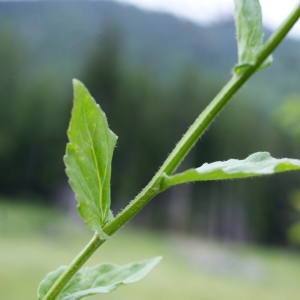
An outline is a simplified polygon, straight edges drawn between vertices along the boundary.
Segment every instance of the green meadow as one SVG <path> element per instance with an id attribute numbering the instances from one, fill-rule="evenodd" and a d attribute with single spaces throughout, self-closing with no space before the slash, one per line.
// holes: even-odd
<path id="1" fill-rule="evenodd" d="M 88 299 L 129 300 L 176 299 L 192 300 L 196 299 L 211 300 L 272 300 L 292 300 L 299 299 L 300 291 L 300 255 L 295 252 L 286 250 L 249 246 L 227 245 L 198 238 L 166 233 L 155 233 L 136 228 L 132 226 L 123 229 L 102 246 L 87 264 L 92 265 L 108 261 L 120 264 L 125 264 L 135 260 L 142 260 L 162 255 L 164 260 L 140 283 L 121 287 L 111 294 L 94 296 Z M 55 269 L 60 265 L 69 263 L 93 235 L 69 216 L 49 208 L 17 204 L 11 204 L 7 201 L 0 203 L 0 298 L 6 300 L 29 300 L 36 299 L 37 286 L 46 273 Z"/>

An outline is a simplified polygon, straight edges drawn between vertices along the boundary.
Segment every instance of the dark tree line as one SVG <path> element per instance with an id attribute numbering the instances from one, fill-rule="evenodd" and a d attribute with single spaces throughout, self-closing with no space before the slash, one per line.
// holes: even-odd
<path id="1" fill-rule="evenodd" d="M 82 80 L 106 113 L 111 128 L 119 137 L 113 160 L 112 183 L 112 201 L 115 214 L 130 201 L 149 180 L 193 121 L 215 95 L 223 84 L 217 76 L 207 75 L 206 70 L 196 69 L 191 65 L 186 66 L 169 80 L 163 80 L 145 66 L 130 64 L 122 50 L 122 34 L 115 30 L 109 29 L 100 38 L 98 44 L 87 59 L 78 79 Z M 25 197 L 30 198 L 35 196 L 54 201 L 52 196 L 62 183 L 66 182 L 62 160 L 67 140 L 66 133 L 71 107 L 71 93 L 61 90 L 58 80 L 50 74 L 44 74 L 29 83 L 20 75 L 25 74 L 26 60 L 18 51 L 21 45 L 1 30 L 0 57 L 0 191 L 3 196 Z M 299 180 L 292 174 L 262 179 L 251 179 L 239 181 L 211 182 L 178 186 L 160 195 L 143 210 L 134 220 L 136 224 L 162 229 L 175 229 L 211 237 L 242 242 L 257 241 L 268 243 L 285 243 L 287 230 L 290 224 L 292 214 L 288 200 L 289 191 L 299 186 Z M 250 104 L 251 96 L 242 92 L 211 127 L 186 159 L 180 169 L 199 166 L 205 162 L 235 158 L 243 159 L 250 154 L 261 150 L 270 152 L 277 157 L 282 157 L 295 151 L 295 144 L 288 135 L 281 131 Z"/>
<path id="2" fill-rule="evenodd" d="M 192 122 L 215 95 L 223 83 L 215 77 L 206 77 L 205 70 L 198 70 L 191 66 L 187 66 L 170 82 L 163 82 L 141 66 L 128 68 L 122 57 L 122 44 L 117 34 L 108 34 L 99 41 L 99 45 L 89 58 L 82 79 L 92 94 L 107 113 L 111 128 L 119 136 L 118 145 L 114 153 L 112 187 L 113 203 L 116 212 L 130 200 L 145 185 Z M 136 219 L 137 223 L 160 228 L 175 228 L 185 231 L 190 231 L 212 237 L 220 237 L 226 240 L 245 241 L 260 241 L 270 243 L 284 243 L 290 220 L 289 190 L 298 185 L 298 181 L 293 174 L 271 178 L 226 182 L 217 182 L 194 184 L 176 187 L 157 197 Z M 271 151 L 274 156 L 281 157 L 285 156 L 289 147 L 294 148 L 288 137 L 278 132 L 278 128 L 246 102 L 251 101 L 251 95 L 242 94 L 238 97 L 248 99 L 236 99 L 204 136 L 180 168 L 199 166 L 203 163 L 232 158 L 244 158 L 255 151 Z"/>

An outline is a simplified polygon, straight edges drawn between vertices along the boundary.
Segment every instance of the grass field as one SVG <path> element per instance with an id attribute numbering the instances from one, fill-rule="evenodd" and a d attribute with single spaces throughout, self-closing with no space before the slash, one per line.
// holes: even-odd
<path id="1" fill-rule="evenodd" d="M 88 266 L 107 261 L 123 264 L 136 260 L 141 260 L 162 255 L 164 260 L 142 282 L 127 286 L 121 287 L 116 291 L 108 295 L 94 296 L 86 299 L 131 300 L 169 299 L 200 300 L 272 300 L 293 300 L 300 299 L 300 256 L 292 253 L 274 249 L 266 249 L 255 247 L 248 247 L 226 246 L 194 238 L 164 234 L 156 234 L 130 228 L 122 230 L 102 247 L 88 263 Z M 28 300 L 36 299 L 36 290 L 39 283 L 46 273 L 55 269 L 60 265 L 69 263 L 91 237 L 91 233 L 62 215 L 49 209 L 31 206 L 15 205 L 0 202 L 0 299 L 9 300 Z"/>

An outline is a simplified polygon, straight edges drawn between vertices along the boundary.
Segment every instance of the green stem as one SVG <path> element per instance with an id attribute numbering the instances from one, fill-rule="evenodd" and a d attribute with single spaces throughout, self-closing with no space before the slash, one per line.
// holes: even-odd
<path id="1" fill-rule="evenodd" d="M 124 210 L 119 213 L 114 220 L 109 223 L 104 227 L 104 231 L 109 235 L 111 235 L 124 225 L 135 215 L 157 194 L 165 189 L 163 185 L 163 174 L 171 175 L 182 161 L 201 136 L 224 107 L 243 85 L 255 72 L 259 67 L 281 42 L 300 17 L 300 4 L 299 4 L 277 30 L 273 34 L 265 44 L 261 50 L 257 55 L 256 61 L 254 65 L 250 66 L 242 73 L 238 75 L 234 75 L 199 116 L 191 126 L 179 142 L 156 174 L 150 182 L 141 192 Z"/>
<path id="2" fill-rule="evenodd" d="M 72 278 L 93 254 L 104 242 L 104 241 L 99 238 L 98 234 L 95 234 L 91 240 L 86 246 L 75 258 L 71 263 L 68 268 L 62 275 L 54 285 L 52 286 L 44 297 L 43 300 L 53 300 L 57 298 L 57 297 Z"/>
<path id="3" fill-rule="evenodd" d="M 257 70 L 265 60 L 275 49 L 281 42 L 300 17 L 300 3 L 288 17 L 268 40 L 257 55 L 255 64 L 249 67 L 242 73 L 236 76 L 234 75 L 206 108 L 189 129 L 167 159 L 160 169 L 168 175 L 172 174 L 197 141 L 228 102 L 244 84 Z"/>
<path id="4" fill-rule="evenodd" d="M 115 219 L 107 224 L 103 229 L 108 235 L 112 235 L 129 221 L 133 217 L 156 195 L 164 190 L 163 181 L 163 174 L 171 175 L 212 122 L 224 107 L 243 85 L 255 72 L 264 61 L 274 50 L 281 42 L 300 17 L 300 5 L 299 3 L 289 16 L 269 39 L 258 54 L 255 64 L 249 67 L 242 73 L 238 75 L 234 75 L 196 120 L 179 142 L 166 160 L 162 166 L 149 183 L 126 208 L 117 215 Z M 83 249 L 73 261 L 65 272 L 50 289 L 43 300 L 55 300 L 59 294 L 71 279 L 83 265 L 91 256 L 105 241 L 99 239 L 98 235 L 95 235 L 88 245 Z"/>

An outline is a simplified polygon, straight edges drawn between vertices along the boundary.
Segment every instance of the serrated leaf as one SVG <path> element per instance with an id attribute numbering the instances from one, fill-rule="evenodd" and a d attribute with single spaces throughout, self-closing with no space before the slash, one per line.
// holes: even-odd
<path id="1" fill-rule="evenodd" d="M 94 295 L 100 293 L 108 293 L 114 290 L 119 286 L 136 282 L 144 278 L 158 263 L 161 259 L 161 257 L 157 257 L 146 261 L 132 263 L 124 266 L 120 266 L 115 264 L 105 263 L 89 268 L 84 268 L 75 275 L 57 298 L 57 300 L 77 300 L 87 296 Z M 41 283 L 38 289 L 38 294 L 39 300 L 42 300 L 52 285 L 57 280 L 67 267 L 61 267 L 54 271 L 49 273 Z"/>
<path id="2" fill-rule="evenodd" d="M 77 80 L 73 80 L 74 92 L 74 104 L 68 132 L 69 141 L 64 159 L 66 167 L 66 172 L 69 178 L 69 182 L 75 193 L 78 203 L 78 211 L 88 227 L 93 230 L 99 233 L 101 238 L 108 238 L 102 230 L 102 226 L 106 223 L 110 215 L 110 191 L 111 163 L 113 152 L 117 139 L 116 135 L 109 129 L 106 117 L 102 111 L 83 84 Z"/>
<path id="3" fill-rule="evenodd" d="M 263 46 L 262 16 L 259 0 L 235 0 L 235 22 L 237 35 L 238 55 L 238 63 L 235 67 L 235 73 L 239 74 L 245 70 L 249 66 L 255 64 L 257 54 Z M 260 69 L 264 68 L 268 66 L 272 63 L 272 56 L 269 56 L 266 60 L 260 67 Z"/>
<path id="4" fill-rule="evenodd" d="M 196 169 L 191 169 L 179 174 L 172 176 L 165 176 L 164 186 L 168 187 L 179 184 L 196 181 L 221 180 L 228 179 L 234 179 L 265 175 L 300 169 L 300 160 L 284 158 L 278 159 L 271 157 L 268 152 L 259 152 L 251 155 L 243 160 L 232 159 L 225 161 L 219 161 L 211 163 L 206 163 Z"/>

